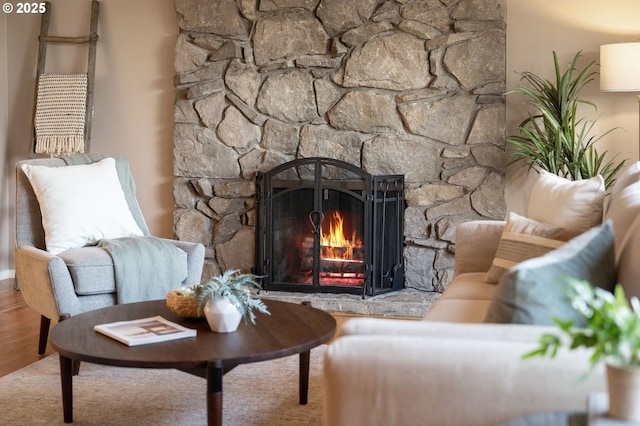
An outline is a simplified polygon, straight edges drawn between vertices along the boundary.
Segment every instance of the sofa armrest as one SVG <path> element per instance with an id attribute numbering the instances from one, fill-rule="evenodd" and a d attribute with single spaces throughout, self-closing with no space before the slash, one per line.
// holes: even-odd
<path id="1" fill-rule="evenodd" d="M 378 336 L 407 336 L 458 339 L 482 340 L 515 341 L 529 343 L 533 348 L 543 333 L 554 332 L 558 329 L 554 326 L 515 324 L 461 323 L 432 321 L 388 319 L 380 318 L 353 318 L 345 322 L 341 328 L 339 336 L 369 335 Z"/>
<path id="2" fill-rule="evenodd" d="M 455 275 L 470 272 L 486 272 L 490 268 L 501 237 L 505 221 L 484 220 L 460 223 L 456 228 Z"/>
<path id="3" fill-rule="evenodd" d="M 522 360 L 521 355 L 532 349 L 531 343 L 481 339 L 453 339 L 441 337 L 385 336 L 361 335 L 340 337 L 328 347 L 324 360 L 324 381 L 325 425 L 340 426 L 413 425 L 471 425 L 479 426 L 500 424 L 510 419 L 537 412 L 556 410 L 584 410 L 588 393 L 606 390 L 603 367 L 599 366 L 584 380 L 580 380 L 589 370 L 589 352 L 580 350 L 561 350 L 556 359 L 542 358 Z"/>

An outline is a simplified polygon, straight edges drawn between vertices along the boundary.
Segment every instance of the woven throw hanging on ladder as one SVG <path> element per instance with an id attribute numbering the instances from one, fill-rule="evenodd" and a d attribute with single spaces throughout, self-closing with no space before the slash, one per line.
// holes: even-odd
<path id="1" fill-rule="evenodd" d="M 84 136 L 87 90 L 87 74 L 71 74 L 47 73 L 40 75 L 38 89 L 35 118 L 35 126 L 36 140 L 35 153 L 55 154 L 84 152 Z"/>

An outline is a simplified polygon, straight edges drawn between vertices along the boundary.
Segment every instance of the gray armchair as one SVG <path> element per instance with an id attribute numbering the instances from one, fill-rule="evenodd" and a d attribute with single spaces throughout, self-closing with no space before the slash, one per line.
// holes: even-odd
<path id="1" fill-rule="evenodd" d="M 41 314 L 40 335 L 38 351 L 41 355 L 45 352 L 51 321 L 58 321 L 83 312 L 116 304 L 118 302 L 113 261 L 110 255 L 97 245 L 70 249 L 56 255 L 46 252 L 45 235 L 39 203 L 29 180 L 22 169 L 22 164 L 28 164 L 52 167 L 64 167 L 71 164 L 76 164 L 75 156 L 64 159 L 56 158 L 27 160 L 18 162 L 16 168 L 16 238 L 14 250 L 14 258 L 17 283 L 28 306 Z M 149 230 L 145 222 L 135 196 L 135 186 L 128 161 L 124 159 L 116 158 L 116 167 L 129 209 L 143 234 L 149 236 Z M 175 286 L 200 283 L 204 260 L 204 248 L 203 244 L 166 239 L 186 253 L 186 278 Z M 105 158 L 98 154 L 80 155 L 80 162 L 90 163 Z"/>

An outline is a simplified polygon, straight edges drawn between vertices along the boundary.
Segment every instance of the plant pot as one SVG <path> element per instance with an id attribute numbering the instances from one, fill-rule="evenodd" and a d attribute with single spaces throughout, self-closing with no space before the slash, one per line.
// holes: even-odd
<path id="1" fill-rule="evenodd" d="M 225 297 L 208 301 L 204 309 L 205 316 L 212 331 L 220 333 L 227 333 L 236 331 L 242 318 L 242 313 L 232 304 L 228 298 Z"/>
<path id="2" fill-rule="evenodd" d="M 610 364 L 607 364 L 607 378 L 609 397 L 609 416 L 636 422 L 640 422 L 640 367 L 619 366 Z"/>

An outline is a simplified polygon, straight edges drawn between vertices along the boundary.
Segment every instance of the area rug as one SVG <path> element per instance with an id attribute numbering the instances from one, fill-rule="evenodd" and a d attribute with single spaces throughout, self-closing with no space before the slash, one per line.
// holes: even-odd
<path id="1" fill-rule="evenodd" d="M 206 383 L 204 379 L 175 370 L 141 369 L 111 367 L 82 362 L 79 376 L 73 379 L 73 425 L 145 425 L 152 426 L 166 425 L 177 426 L 206 425 Z M 298 405 L 298 355 L 284 358 L 239 366 L 223 377 L 223 423 L 228 426 L 269 425 L 322 425 L 322 359 L 326 345 L 311 350 L 311 362 L 308 405 Z M 58 356 L 55 354 L 0 379 L 0 425 L 64 425 L 62 407 Z"/>

